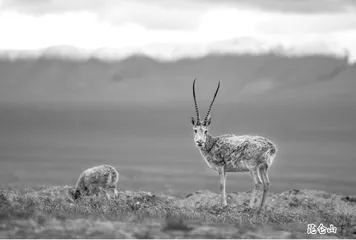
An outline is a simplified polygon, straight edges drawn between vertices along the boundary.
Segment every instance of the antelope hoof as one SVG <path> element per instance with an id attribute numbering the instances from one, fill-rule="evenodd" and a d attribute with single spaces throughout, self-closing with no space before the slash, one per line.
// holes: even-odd
<path id="1" fill-rule="evenodd" d="M 246 207 L 244 211 L 247 212 L 252 212 L 253 210 L 254 209 L 250 207 Z"/>
<path id="2" fill-rule="evenodd" d="M 258 212 L 261 212 L 265 210 L 266 208 L 266 207 L 264 204 L 262 207 L 261 205 L 258 209 Z"/>
<path id="3" fill-rule="evenodd" d="M 249 213 L 253 213 L 254 214 L 258 212 L 259 210 L 253 207 L 247 207 L 245 211 L 245 212 Z"/>

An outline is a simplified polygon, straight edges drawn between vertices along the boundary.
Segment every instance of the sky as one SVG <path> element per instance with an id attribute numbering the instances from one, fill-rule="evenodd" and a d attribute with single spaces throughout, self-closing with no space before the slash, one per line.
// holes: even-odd
<path id="1" fill-rule="evenodd" d="M 118 52 L 129 53 L 138 49 L 149 54 L 159 56 L 166 56 L 183 54 L 192 55 L 211 50 L 215 47 L 231 51 L 238 45 L 240 49 L 259 50 L 277 46 L 301 52 L 345 53 L 346 48 L 351 59 L 356 57 L 356 0 L 305 0 L 301 1 L 287 0 L 132 0 L 0 0 L 0 50 L 34 50 L 46 48 L 53 46 L 72 46 L 83 51 L 100 51 L 107 54 L 114 49 Z"/>

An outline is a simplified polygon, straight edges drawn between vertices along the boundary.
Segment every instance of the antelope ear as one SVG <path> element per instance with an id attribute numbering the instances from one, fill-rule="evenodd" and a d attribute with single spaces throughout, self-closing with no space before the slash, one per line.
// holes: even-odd
<path id="1" fill-rule="evenodd" d="M 211 122 L 211 115 L 209 114 L 207 118 L 207 120 L 205 124 L 206 126 L 210 126 Z"/>
<path id="2" fill-rule="evenodd" d="M 195 123 L 194 117 L 191 117 L 191 122 L 194 127 Z"/>

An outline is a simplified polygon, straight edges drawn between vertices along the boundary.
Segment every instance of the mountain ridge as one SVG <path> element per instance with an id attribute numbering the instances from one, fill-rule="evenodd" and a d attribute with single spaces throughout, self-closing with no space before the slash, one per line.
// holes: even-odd
<path id="1" fill-rule="evenodd" d="M 99 102 L 118 102 L 127 103 L 131 102 L 142 103 L 146 102 L 185 101 L 191 98 L 191 82 L 197 77 L 197 93 L 202 101 L 209 100 L 219 79 L 223 84 L 219 94 L 219 102 L 236 102 L 257 103 L 263 101 L 277 104 L 281 101 L 329 101 L 338 100 L 338 95 L 346 96 L 346 100 L 356 102 L 356 98 L 352 96 L 355 83 L 352 78 L 356 74 L 355 65 L 348 64 L 348 59 L 330 55 L 318 54 L 307 56 L 296 56 L 292 57 L 274 52 L 269 52 L 264 54 L 237 53 L 223 54 L 216 53 L 196 58 L 184 58 L 172 61 L 158 60 L 144 54 L 134 54 L 120 60 L 108 61 L 94 57 L 86 59 L 71 59 L 63 55 L 47 55 L 36 58 L 12 59 L 2 56 L 0 60 L 0 101 L 20 102 L 33 101 L 76 102 L 80 101 Z"/>

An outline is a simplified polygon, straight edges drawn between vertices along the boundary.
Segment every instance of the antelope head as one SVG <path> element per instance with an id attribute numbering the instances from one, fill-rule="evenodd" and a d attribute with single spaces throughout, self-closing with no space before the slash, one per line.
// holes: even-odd
<path id="1" fill-rule="evenodd" d="M 197 116 L 196 117 L 196 121 L 192 116 L 191 122 L 193 127 L 194 133 L 194 141 L 197 147 L 201 148 L 205 146 L 208 130 L 209 125 L 210 127 L 211 121 L 211 117 L 210 113 L 212 106 L 214 102 L 220 86 L 220 82 L 219 80 L 218 86 L 215 93 L 212 101 L 210 105 L 207 113 L 206 116 L 202 122 L 200 119 L 199 111 L 198 107 L 195 92 L 195 84 L 196 78 L 193 83 L 193 95 L 196 112 Z"/>
<path id="2" fill-rule="evenodd" d="M 69 189 L 68 192 L 69 195 L 72 200 L 76 200 L 81 196 L 81 192 L 79 190 L 75 189 Z"/>

